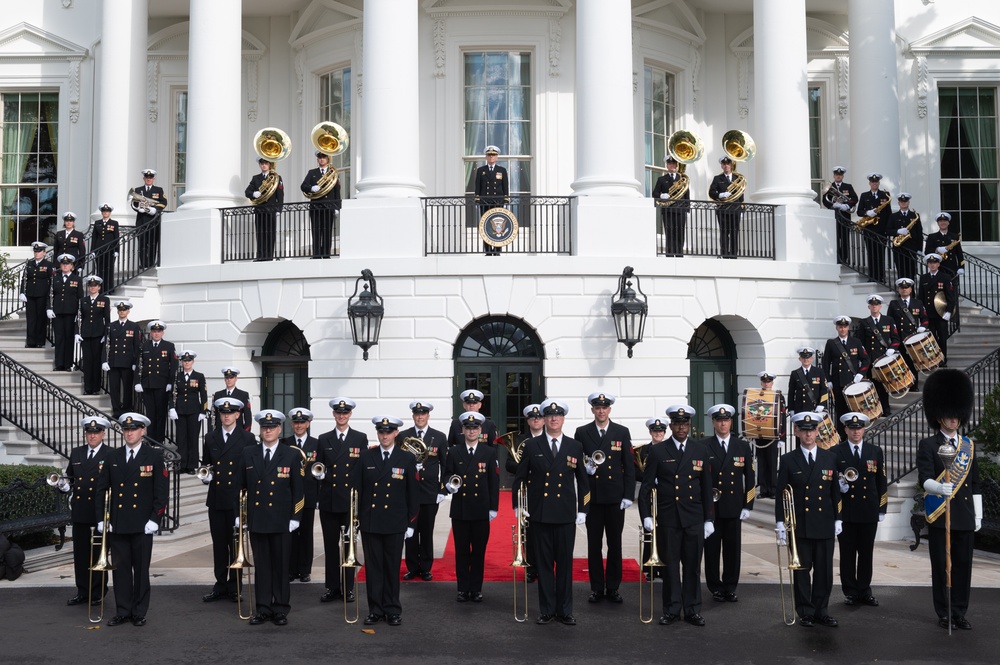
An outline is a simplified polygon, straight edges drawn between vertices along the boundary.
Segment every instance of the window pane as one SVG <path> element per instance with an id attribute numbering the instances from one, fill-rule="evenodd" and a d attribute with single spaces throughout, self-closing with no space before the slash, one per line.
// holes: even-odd
<path id="1" fill-rule="evenodd" d="M 338 124 L 346 130 L 350 138 L 351 130 L 351 71 L 349 67 L 331 71 L 320 77 L 320 84 L 321 92 L 317 120 L 328 121 Z M 349 199 L 352 185 L 350 174 L 352 143 L 350 141 L 348 147 L 341 153 L 332 157 L 330 165 L 338 170 L 342 197 Z"/>
<path id="2" fill-rule="evenodd" d="M 667 155 L 666 140 L 674 129 L 674 117 L 675 111 L 672 92 L 674 83 L 673 75 L 661 69 L 647 65 L 643 71 L 643 105 L 644 157 L 647 168 L 646 179 L 646 196 L 650 193 L 652 185 L 660 171 L 653 171 L 649 167 L 663 168 L 663 158 Z"/>
<path id="3" fill-rule="evenodd" d="M 471 86 L 483 83 L 483 74 L 485 58 L 485 53 L 469 53 L 465 55 L 465 86 Z"/>

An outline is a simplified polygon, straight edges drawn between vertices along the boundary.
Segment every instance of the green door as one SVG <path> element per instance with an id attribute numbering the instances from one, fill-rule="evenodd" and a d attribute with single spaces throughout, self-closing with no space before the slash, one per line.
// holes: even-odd
<path id="1" fill-rule="evenodd" d="M 275 362 L 268 362 L 263 364 L 262 408 L 276 409 L 286 414 L 293 408 L 299 406 L 308 407 L 310 401 L 307 365 L 303 363 Z M 289 436 L 291 432 L 290 421 L 285 421 L 282 430 L 282 436 Z"/>
<path id="2" fill-rule="evenodd" d="M 713 431 L 710 418 L 706 414 L 707 409 L 716 404 L 727 403 L 738 409 L 736 386 L 736 347 L 729 332 L 722 323 L 713 319 L 707 319 L 694 333 L 689 343 L 688 357 L 690 364 L 689 395 L 690 405 L 696 410 L 698 417 L 693 425 L 692 437 L 701 437 Z"/>

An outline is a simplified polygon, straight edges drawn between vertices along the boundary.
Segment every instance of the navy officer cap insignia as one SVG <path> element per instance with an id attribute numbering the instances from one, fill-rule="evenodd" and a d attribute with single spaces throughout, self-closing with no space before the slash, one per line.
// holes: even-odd
<path id="1" fill-rule="evenodd" d="M 645 423 L 647 428 L 651 431 L 666 431 L 667 427 L 666 423 L 657 417 L 647 419 Z"/>
<path id="2" fill-rule="evenodd" d="M 540 405 L 536 404 L 532 404 L 525 407 L 522 412 L 526 418 L 539 418 L 544 417 L 540 409 Z"/>
<path id="3" fill-rule="evenodd" d="M 485 417 L 478 413 L 474 412 L 468 412 L 463 414 L 461 418 L 462 426 L 465 428 L 479 428 L 485 421 Z"/>
<path id="4" fill-rule="evenodd" d="M 309 422 L 313 419 L 313 415 L 310 410 L 300 407 L 295 407 L 289 414 L 290 421 L 300 423 L 305 422 Z"/>

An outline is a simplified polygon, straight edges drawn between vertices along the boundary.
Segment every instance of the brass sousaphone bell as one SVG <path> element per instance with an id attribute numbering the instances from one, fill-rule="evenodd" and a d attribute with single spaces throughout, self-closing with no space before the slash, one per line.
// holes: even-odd
<path id="1" fill-rule="evenodd" d="M 749 134 L 740 130 L 733 129 L 726 132 L 722 139 L 722 146 L 727 156 L 734 162 L 733 169 L 733 179 L 727 190 L 730 194 L 729 199 L 736 199 L 744 194 L 747 185 L 745 177 L 736 170 L 736 163 L 744 162 L 752 160 L 756 153 L 756 144 Z"/>
<path id="2" fill-rule="evenodd" d="M 250 200 L 253 205 L 260 205 L 269 201 L 276 191 L 279 183 L 279 176 L 273 164 L 288 157 L 291 152 L 292 144 L 289 136 L 280 128 L 268 127 L 257 132 L 253 142 L 254 151 L 258 156 L 271 162 L 272 166 L 259 189 L 260 196 Z"/>
<path id="3" fill-rule="evenodd" d="M 699 160 L 704 155 L 704 145 L 698 136 L 688 130 L 677 130 L 668 137 L 667 144 L 667 150 L 678 162 L 678 172 L 679 178 L 671 186 L 668 192 L 669 198 L 662 205 L 669 206 L 682 197 L 687 192 L 690 182 L 689 178 L 686 174 L 686 166 Z"/>
<path id="4" fill-rule="evenodd" d="M 311 141 L 315 149 L 331 158 L 344 152 L 349 147 L 349 138 L 347 130 L 337 123 L 326 121 L 316 124 L 311 133 Z M 329 166 L 318 182 L 319 190 L 315 192 L 306 192 L 305 197 L 311 200 L 320 199 L 328 195 L 336 185 L 339 179 L 337 169 Z"/>

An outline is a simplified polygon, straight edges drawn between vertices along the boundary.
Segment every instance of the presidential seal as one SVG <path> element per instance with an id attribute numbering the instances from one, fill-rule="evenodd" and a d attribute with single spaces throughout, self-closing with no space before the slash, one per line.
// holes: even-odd
<path id="1" fill-rule="evenodd" d="M 497 207 L 487 210 L 481 217 L 479 223 L 479 235 L 486 244 L 495 247 L 504 247 L 513 242 L 518 233 L 518 223 L 515 215 L 505 208 Z"/>

